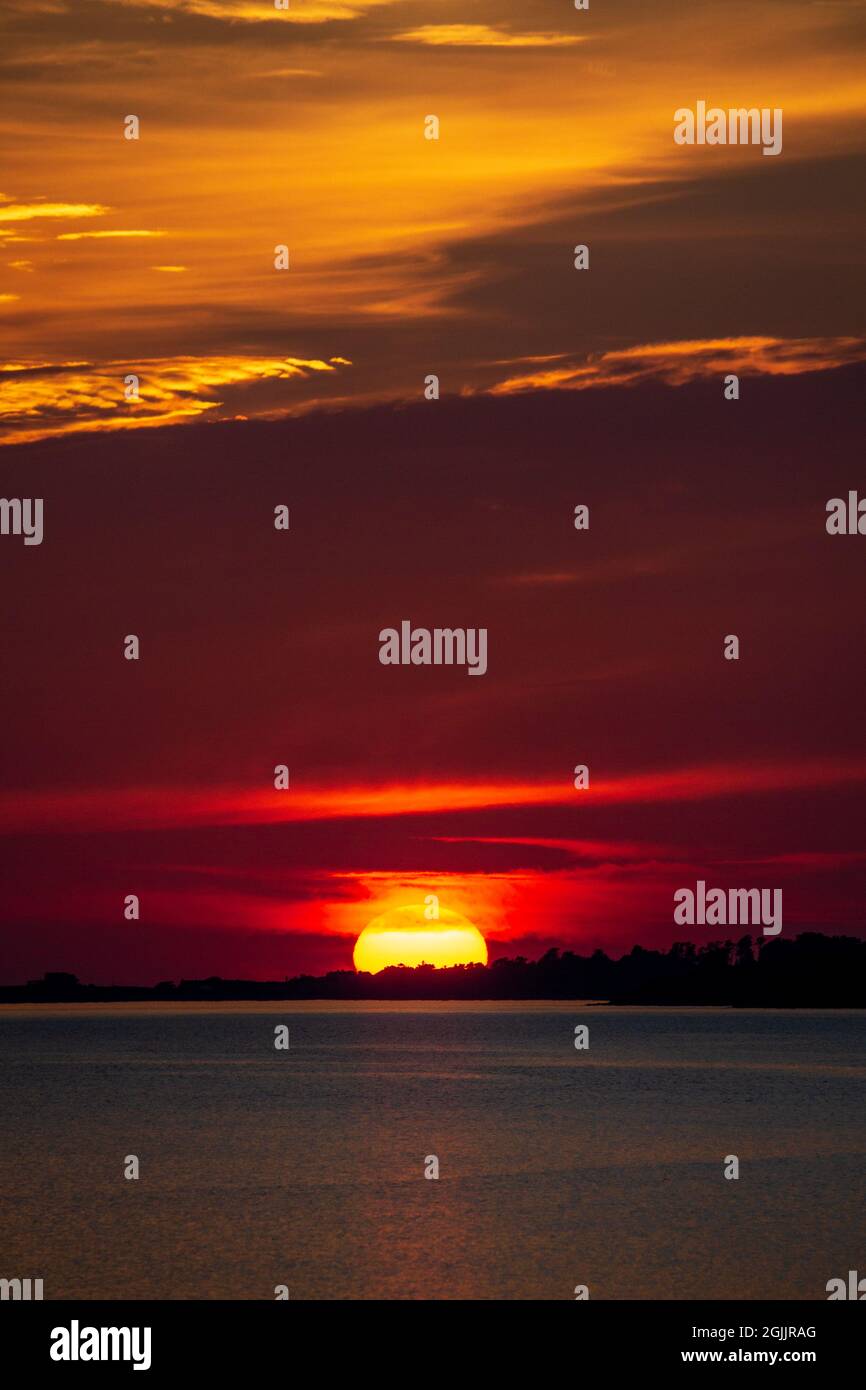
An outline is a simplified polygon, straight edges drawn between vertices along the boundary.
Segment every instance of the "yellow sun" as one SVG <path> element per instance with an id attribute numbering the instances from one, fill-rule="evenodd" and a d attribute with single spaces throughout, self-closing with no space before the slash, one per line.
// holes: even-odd
<path id="1" fill-rule="evenodd" d="M 355 945 L 353 958 L 356 970 L 375 974 L 388 966 L 397 965 L 415 966 L 424 963 L 439 967 L 461 964 L 487 963 L 488 955 L 486 943 L 477 928 L 463 914 L 439 907 L 437 920 L 427 920 L 423 904 L 392 908 L 371 921 L 360 934 Z"/>

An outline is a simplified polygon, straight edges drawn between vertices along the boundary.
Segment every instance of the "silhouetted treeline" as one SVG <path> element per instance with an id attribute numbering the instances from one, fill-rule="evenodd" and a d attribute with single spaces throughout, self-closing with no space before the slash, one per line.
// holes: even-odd
<path id="1" fill-rule="evenodd" d="M 475 1000 L 585 999 L 620 1004 L 717 1005 L 776 1007 L 866 1007 L 866 940 L 809 932 L 792 939 L 743 937 L 739 942 L 675 943 L 666 953 L 637 946 L 616 961 L 599 950 L 588 956 L 552 949 L 536 961 L 502 958 L 488 966 L 390 967 L 375 975 L 346 971 L 274 981 L 225 980 L 219 977 L 161 983 L 152 987 L 82 985 L 73 974 L 53 973 L 22 986 L 0 987 L 0 1003 L 328 999 L 335 1000 Z"/>

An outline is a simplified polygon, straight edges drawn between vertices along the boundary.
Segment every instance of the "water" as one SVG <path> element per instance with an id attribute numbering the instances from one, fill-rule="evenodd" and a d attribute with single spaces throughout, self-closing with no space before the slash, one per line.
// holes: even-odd
<path id="1" fill-rule="evenodd" d="M 273 1298 L 275 1285 L 286 1284 L 292 1299 L 571 1299 L 576 1284 L 587 1284 L 592 1298 L 826 1298 L 826 1280 L 865 1268 L 866 1030 L 858 1012 L 632 1009 L 556 1004 L 317 1003 L 10 1008 L 0 1009 L 0 1222 L 3 1277 L 42 1277 L 47 1298 Z M 590 1051 L 574 1050 L 577 1022 L 590 1024 Z M 740 1180 L 725 1181 L 722 1162 L 731 1153 L 740 1159 Z M 290 1026 L 290 1051 L 274 1051 L 274 1026 Z M 139 1182 L 122 1177 L 129 1153 L 141 1160 Z M 440 1180 L 424 1180 L 425 1157 L 437 1155 Z"/>

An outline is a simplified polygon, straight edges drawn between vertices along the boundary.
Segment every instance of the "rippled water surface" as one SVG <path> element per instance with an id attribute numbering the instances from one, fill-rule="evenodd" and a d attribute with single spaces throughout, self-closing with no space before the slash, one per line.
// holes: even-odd
<path id="1" fill-rule="evenodd" d="M 0 1218 L 4 1277 L 43 1277 L 46 1298 L 273 1298 L 276 1284 L 288 1285 L 291 1298 L 573 1298 L 575 1284 L 588 1284 L 592 1298 L 826 1298 L 826 1280 L 866 1266 L 866 1021 L 856 1012 L 623 1009 L 562 1004 L 308 1004 L 0 1008 Z M 290 1050 L 274 1050 L 274 1028 L 284 1022 L 290 1029 Z M 140 1180 L 123 1179 L 124 1159 L 134 1153 L 140 1159 Z M 574 1050 L 574 1027 L 589 1024 L 590 1050 Z M 724 1159 L 739 1156 L 740 1180 L 723 1179 Z M 429 1155 L 439 1158 L 439 1181 L 423 1177 Z"/>

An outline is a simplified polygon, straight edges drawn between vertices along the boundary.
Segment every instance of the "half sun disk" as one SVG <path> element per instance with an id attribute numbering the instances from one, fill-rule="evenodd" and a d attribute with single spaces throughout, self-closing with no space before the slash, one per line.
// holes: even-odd
<path id="1" fill-rule="evenodd" d="M 435 921 L 426 920 L 424 905 L 412 905 L 392 909 L 373 919 L 360 934 L 355 945 L 353 958 L 356 970 L 377 973 L 387 967 L 396 965 L 415 966 L 424 963 L 438 967 L 475 963 L 487 964 L 488 955 L 486 943 L 477 928 L 464 915 L 442 907 Z"/>

